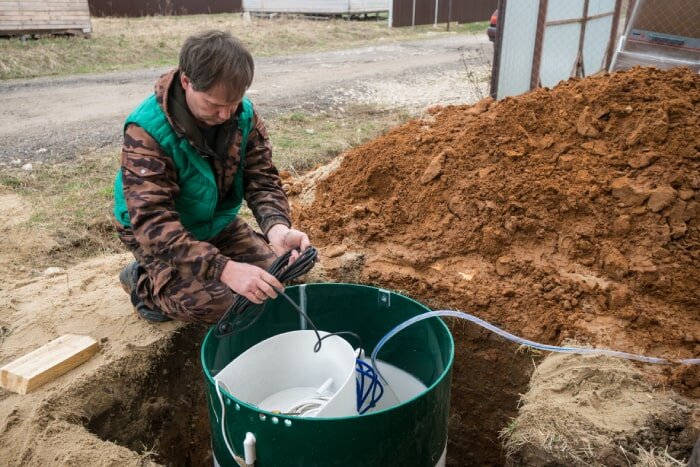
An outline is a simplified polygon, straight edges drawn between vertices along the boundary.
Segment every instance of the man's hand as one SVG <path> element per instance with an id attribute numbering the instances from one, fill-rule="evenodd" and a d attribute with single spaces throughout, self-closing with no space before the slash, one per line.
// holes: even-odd
<path id="1" fill-rule="evenodd" d="M 270 242 L 271 247 L 277 256 L 280 256 L 287 252 L 296 248 L 303 251 L 310 246 L 310 241 L 308 237 L 305 233 L 295 229 L 291 229 L 282 224 L 276 224 L 268 231 L 267 236 Z M 300 254 L 296 251 L 292 251 L 292 255 L 290 259 L 290 264 L 294 262 Z"/>
<path id="2" fill-rule="evenodd" d="M 260 304 L 265 300 L 269 298 L 276 298 L 277 294 L 274 288 L 280 290 L 284 289 L 283 285 L 272 275 L 261 268 L 250 264 L 237 262 L 231 260 L 226 263 L 221 276 L 221 281 L 238 294 L 242 295 L 253 303 Z"/>

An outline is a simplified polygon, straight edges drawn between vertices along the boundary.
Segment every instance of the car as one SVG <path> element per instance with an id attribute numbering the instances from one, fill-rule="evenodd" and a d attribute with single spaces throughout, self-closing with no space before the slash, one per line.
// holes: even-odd
<path id="1" fill-rule="evenodd" d="M 490 21 L 489 27 L 487 29 L 487 33 L 488 37 L 491 42 L 494 42 L 496 37 L 497 29 L 498 9 L 496 9 L 491 16 Z"/>

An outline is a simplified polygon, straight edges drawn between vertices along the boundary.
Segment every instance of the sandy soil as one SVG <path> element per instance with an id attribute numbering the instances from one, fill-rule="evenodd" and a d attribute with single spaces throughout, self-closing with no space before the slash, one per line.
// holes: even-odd
<path id="1" fill-rule="evenodd" d="M 101 343 L 100 352 L 89 361 L 66 375 L 26 396 L 20 396 L 3 391 L 0 397 L 0 441 L 3 463 L 7 465 L 100 465 L 137 464 L 143 457 L 125 448 L 101 441 L 87 431 L 80 421 L 112 405 L 114 393 L 129 390 L 122 381 L 146 375 L 151 365 L 150 359 L 167 343 L 167 338 L 179 325 L 170 323 L 158 326 L 150 326 L 136 319 L 124 293 L 116 284 L 118 271 L 129 259 L 126 254 L 89 261 L 71 269 L 16 283 L 5 280 L 0 305 L 3 311 L 0 325 L 3 329 L 0 351 L 0 361 L 5 362 L 24 354 L 66 333 L 90 335 Z"/>

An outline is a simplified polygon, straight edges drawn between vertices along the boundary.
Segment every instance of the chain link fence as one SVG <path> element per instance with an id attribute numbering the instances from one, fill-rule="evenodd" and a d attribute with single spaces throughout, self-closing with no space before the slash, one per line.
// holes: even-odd
<path id="1" fill-rule="evenodd" d="M 499 16 L 496 46 L 498 51 L 495 60 L 498 68 L 494 70 L 495 95 L 499 97 L 515 95 L 540 86 L 552 87 L 562 80 L 573 76 L 584 77 L 607 69 L 611 60 L 620 24 L 623 0 L 502 0 L 499 4 Z"/>
<path id="2" fill-rule="evenodd" d="M 610 70 L 626 69 L 638 64 L 667 68 L 678 66 L 686 66 L 700 72 L 700 0 L 638 0 L 630 5 L 627 24 L 624 33 L 618 42 L 617 50 Z"/>

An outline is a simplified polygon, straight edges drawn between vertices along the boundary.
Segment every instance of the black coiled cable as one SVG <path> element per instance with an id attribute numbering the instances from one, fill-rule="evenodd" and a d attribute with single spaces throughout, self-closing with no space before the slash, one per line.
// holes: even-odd
<path id="1" fill-rule="evenodd" d="M 257 321 L 264 311 L 266 302 L 246 313 L 252 303 L 239 293 L 233 303 L 222 316 L 217 324 L 218 337 L 223 337 L 231 334 L 235 331 L 240 332 L 250 327 Z M 303 275 L 313 268 L 318 254 L 314 247 L 310 246 L 290 265 L 289 261 L 293 252 L 290 251 L 277 258 L 273 264 L 268 268 L 267 272 L 274 276 L 282 283 L 292 280 Z M 347 331 L 342 331 L 328 334 L 322 337 L 314 323 L 302 309 L 286 294 L 282 290 L 274 289 L 277 293 L 286 299 L 307 322 L 315 333 L 318 340 L 314 346 L 314 352 L 319 352 L 323 340 L 333 335 L 354 337 L 358 342 L 359 347 L 362 348 L 361 338 L 357 334 Z M 233 313 L 235 317 L 231 323 L 227 320 Z"/>
<path id="2" fill-rule="evenodd" d="M 259 317 L 264 309 L 264 306 L 260 306 L 252 313 L 243 313 L 253 304 L 249 300 L 242 295 L 238 294 L 231 305 L 218 321 L 217 326 L 218 336 L 221 337 L 231 334 L 235 329 L 241 331 L 252 325 Z M 293 251 L 290 251 L 277 258 L 267 270 L 267 272 L 274 276 L 282 283 L 292 280 L 303 275 L 313 268 L 315 262 L 318 255 L 317 251 L 312 245 L 299 254 L 301 255 L 292 264 L 288 264 Z M 228 319 L 232 315 L 236 316 L 230 323 Z"/>

